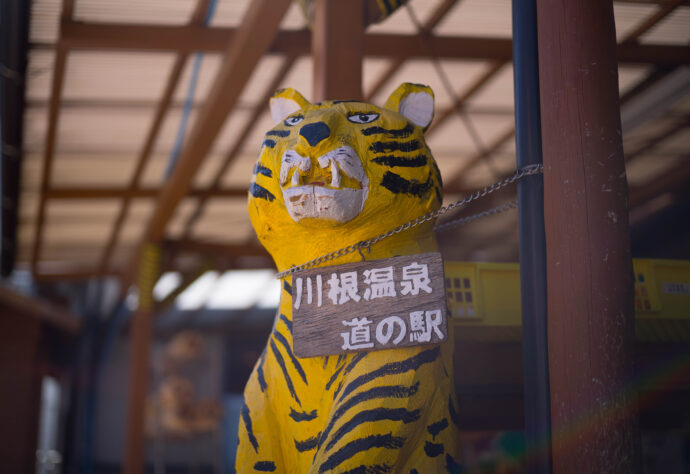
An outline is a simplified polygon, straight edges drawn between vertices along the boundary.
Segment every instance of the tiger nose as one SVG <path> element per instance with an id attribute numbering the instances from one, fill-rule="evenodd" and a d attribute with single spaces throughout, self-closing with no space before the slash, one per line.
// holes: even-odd
<path id="1" fill-rule="evenodd" d="M 326 138 L 330 136 L 330 128 L 323 122 L 318 122 L 305 125 L 300 130 L 299 134 L 306 139 L 310 146 L 315 146 L 321 141 Z"/>

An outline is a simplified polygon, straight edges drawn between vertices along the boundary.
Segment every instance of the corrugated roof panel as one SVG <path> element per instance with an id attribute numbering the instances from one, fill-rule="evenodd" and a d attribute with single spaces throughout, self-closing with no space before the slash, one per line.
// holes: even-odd
<path id="1" fill-rule="evenodd" d="M 267 106 L 265 111 L 257 121 L 256 124 L 247 138 L 241 152 L 250 154 L 258 158 L 261 147 L 264 139 L 265 133 L 274 127 L 275 125 L 271 117 Z"/>
<path id="2" fill-rule="evenodd" d="M 198 200 L 195 198 L 184 198 L 177 207 L 167 227 L 166 234 L 167 238 L 176 239 L 181 239 L 184 233 L 186 224 L 189 218 L 196 208 Z"/>
<path id="3" fill-rule="evenodd" d="M 472 106 L 495 107 L 514 107 L 514 92 L 513 88 L 514 82 L 512 65 L 505 66 L 496 74 L 490 79 L 488 83 L 469 99 L 468 103 Z"/>
<path id="4" fill-rule="evenodd" d="M 31 7 L 30 32 L 29 34 L 30 42 L 35 43 L 56 43 L 59 32 L 59 22 L 62 6 L 62 0 L 33 0 Z"/>
<path id="5" fill-rule="evenodd" d="M 362 80 L 364 95 L 368 96 L 372 88 L 379 79 L 382 73 L 387 70 L 392 61 L 390 59 L 376 58 L 365 58 L 363 62 L 362 73 Z"/>
<path id="6" fill-rule="evenodd" d="M 250 2 L 249 0 L 225 0 L 217 2 L 216 8 L 210 25 L 213 26 L 236 27 L 240 24 L 245 15 Z"/>
<path id="7" fill-rule="evenodd" d="M 639 157 L 626 164 L 626 173 L 629 186 L 643 186 L 653 182 L 662 175 L 682 163 L 686 163 L 690 164 L 687 157 L 673 155 L 657 154 L 653 150 L 650 153 Z"/>
<path id="8" fill-rule="evenodd" d="M 142 238 L 145 227 L 151 215 L 156 203 L 155 199 L 134 199 L 131 204 L 119 235 L 118 246 L 130 246 L 136 244 Z"/>
<path id="9" fill-rule="evenodd" d="M 200 105 L 206 98 L 220 67 L 222 58 L 222 54 L 218 53 L 205 52 L 202 56 L 196 83 L 195 92 L 193 99 L 194 104 Z M 181 102 L 187 99 L 191 77 L 195 61 L 195 55 L 190 55 L 187 60 L 174 93 L 174 100 Z"/>
<path id="10" fill-rule="evenodd" d="M 141 110 L 123 110 L 119 109 L 99 110 L 72 108 L 62 109 L 60 114 L 57 137 L 57 153 L 90 152 L 105 150 L 112 152 L 136 153 L 142 147 L 144 139 L 150 125 L 153 111 Z"/>
<path id="11" fill-rule="evenodd" d="M 74 18 L 79 21 L 109 23 L 167 24 L 184 24 L 188 22 L 198 0 L 76 0 L 75 5 Z"/>
<path id="12" fill-rule="evenodd" d="M 243 90 L 240 99 L 245 106 L 255 106 L 264 95 L 268 87 L 275 77 L 279 69 L 285 60 L 284 57 L 276 55 L 264 55 L 252 73 Z"/>
<path id="13" fill-rule="evenodd" d="M 486 149 L 501 136 L 514 127 L 514 120 L 512 116 L 494 117 L 465 113 L 466 120 L 456 113 L 451 117 L 429 136 L 427 141 L 433 153 L 442 153 L 458 151 L 471 154 L 473 156 L 479 153 L 477 145 L 472 137 L 472 128 L 479 138 L 482 148 Z"/>
<path id="14" fill-rule="evenodd" d="M 248 189 L 253 175 L 253 170 L 258 158 L 258 154 L 245 153 L 241 153 L 233 164 L 223 178 L 223 186 L 228 187 L 242 187 Z"/>
<path id="15" fill-rule="evenodd" d="M 81 186 L 90 187 L 124 187 L 128 186 L 136 165 L 136 153 L 111 153 L 105 151 L 96 153 L 84 153 L 58 154 L 54 156 L 51 184 L 57 187 L 77 187 Z"/>
<path id="16" fill-rule="evenodd" d="M 630 33 L 651 15 L 655 13 L 658 8 L 657 6 L 643 3 L 635 4 L 614 2 L 613 5 L 617 39 L 620 41 L 627 37 Z"/>
<path id="17" fill-rule="evenodd" d="M 401 7 L 384 21 L 380 23 L 371 25 L 367 31 L 373 33 L 399 33 L 410 34 L 418 32 L 408 13 L 405 7 Z M 435 0 L 416 0 L 410 3 L 410 4 L 419 21 L 423 24 L 428 19 L 440 2 Z"/>
<path id="18" fill-rule="evenodd" d="M 436 34 L 443 35 L 475 36 L 486 37 L 511 38 L 512 34 L 511 2 L 507 0 L 463 0 L 446 16 L 434 31 Z"/>
<path id="19" fill-rule="evenodd" d="M 281 83 L 279 88 L 292 88 L 300 92 L 307 100 L 312 101 L 312 61 L 310 56 L 306 56 L 298 59 L 293 67 Z"/>
<path id="20" fill-rule="evenodd" d="M 242 199 L 226 199 L 216 198 L 209 201 L 204 209 L 203 214 L 195 226 L 192 233 L 193 237 L 202 240 L 208 240 L 228 242 L 245 242 L 250 238 L 253 233 L 247 214 L 246 206 L 247 206 L 246 200 Z"/>
<path id="21" fill-rule="evenodd" d="M 63 99 L 114 100 L 158 100 L 163 92 L 175 55 L 170 53 L 85 51 L 73 51 L 68 54 L 64 81 Z"/>
<path id="22" fill-rule="evenodd" d="M 636 85 L 648 75 L 652 68 L 648 66 L 619 66 L 618 71 L 619 93 L 621 96 L 627 92 Z"/>
<path id="23" fill-rule="evenodd" d="M 690 6 L 679 6 L 674 11 L 658 24 L 648 33 L 643 36 L 640 41 L 644 43 L 675 44 L 680 45 L 688 45 L 690 42 Z"/>
<path id="24" fill-rule="evenodd" d="M 55 54 L 54 50 L 36 49 L 30 49 L 28 53 L 27 81 L 26 88 L 25 97 L 27 101 L 44 100 L 48 100 L 50 96 L 52 83 Z"/>

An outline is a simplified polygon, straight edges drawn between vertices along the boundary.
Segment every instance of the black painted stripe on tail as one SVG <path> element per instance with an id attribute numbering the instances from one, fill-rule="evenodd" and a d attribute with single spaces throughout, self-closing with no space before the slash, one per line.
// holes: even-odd
<path id="1" fill-rule="evenodd" d="M 403 361 L 399 361 L 386 364 L 378 369 L 358 377 L 347 385 L 341 396 L 341 400 L 343 399 L 353 391 L 359 387 L 375 379 L 389 375 L 405 373 L 411 370 L 416 370 L 422 365 L 433 362 L 437 359 L 440 352 L 439 347 L 435 347 L 417 354 L 414 356 Z"/>
<path id="2" fill-rule="evenodd" d="M 366 391 L 358 393 L 347 400 L 339 404 L 336 410 L 330 418 L 328 425 L 324 431 L 320 443 L 322 444 L 330 433 L 335 423 L 351 408 L 359 404 L 370 400 L 382 398 L 403 398 L 410 397 L 417 393 L 419 386 L 418 382 L 412 386 L 396 385 L 375 387 Z"/>
<path id="3" fill-rule="evenodd" d="M 258 443 L 253 433 L 252 422 L 248 406 L 244 403 L 241 409 L 241 416 L 243 421 L 245 425 L 245 428 L 247 432 L 248 438 L 256 453 L 258 453 Z"/>
<path id="4" fill-rule="evenodd" d="M 437 457 L 445 452 L 443 444 L 433 443 L 427 441 L 425 442 L 424 451 L 428 457 Z"/>
<path id="5" fill-rule="evenodd" d="M 341 371 L 344 369 L 345 365 L 344 364 L 337 368 L 337 369 L 333 374 L 327 383 L 325 387 L 326 390 L 330 390 L 331 386 L 333 383 L 337 378 Z"/>
<path id="6" fill-rule="evenodd" d="M 266 348 L 265 347 L 260 358 L 257 370 L 258 380 L 260 387 L 261 392 L 264 392 L 266 390 L 267 386 L 265 379 L 263 367 L 265 359 Z"/>
<path id="7" fill-rule="evenodd" d="M 406 138 L 410 136 L 414 130 L 411 124 L 407 124 L 404 128 L 398 129 L 387 129 L 377 126 L 371 127 L 361 130 L 361 133 L 366 136 L 377 134 L 385 134 L 391 138 Z"/>
<path id="8" fill-rule="evenodd" d="M 346 354 L 340 354 L 338 357 L 336 364 L 338 366 L 345 360 L 346 356 Z"/>
<path id="9" fill-rule="evenodd" d="M 270 139 L 265 139 L 262 144 L 262 146 L 264 146 L 268 148 L 274 148 L 276 144 L 276 143 L 274 140 Z"/>
<path id="10" fill-rule="evenodd" d="M 299 452 L 303 452 L 313 450 L 317 448 L 320 433 L 315 436 L 311 438 L 302 441 L 294 440 L 295 446 Z"/>
<path id="11" fill-rule="evenodd" d="M 421 198 L 430 190 L 433 185 L 433 181 L 430 175 L 425 183 L 421 183 L 416 180 L 409 180 L 389 171 L 384 174 L 381 185 L 390 191 L 396 194 L 409 194 Z"/>
<path id="12" fill-rule="evenodd" d="M 420 142 L 416 140 L 409 140 L 411 141 L 399 142 L 401 141 L 379 142 L 373 142 L 369 149 L 375 153 L 388 153 L 394 151 L 409 152 L 417 150 L 421 147 Z"/>
<path id="13" fill-rule="evenodd" d="M 291 132 L 288 130 L 272 130 L 267 132 L 265 135 L 268 136 L 272 136 L 285 137 L 289 136 Z"/>
<path id="14" fill-rule="evenodd" d="M 318 415 L 316 409 L 315 409 L 308 413 L 305 411 L 300 412 L 295 410 L 291 407 L 289 416 L 296 422 L 310 421 L 316 419 Z"/>
<path id="15" fill-rule="evenodd" d="M 343 474 L 384 474 L 392 472 L 392 467 L 387 464 L 382 465 L 378 464 L 376 465 L 362 465 L 355 468 L 342 473 Z"/>
<path id="16" fill-rule="evenodd" d="M 280 315 L 280 319 L 286 326 L 290 332 L 291 334 L 292 332 L 292 321 L 288 319 L 285 315 L 281 313 Z"/>
<path id="17" fill-rule="evenodd" d="M 367 437 L 354 440 L 347 444 L 339 450 L 332 454 L 319 468 L 319 473 L 322 473 L 338 466 L 360 452 L 368 450 L 377 447 L 382 447 L 388 449 L 399 449 L 403 446 L 405 439 L 401 437 L 394 437 L 391 432 L 383 435 L 379 434 L 372 435 Z"/>
<path id="18" fill-rule="evenodd" d="M 427 426 L 427 431 L 431 434 L 433 439 L 435 440 L 435 437 L 442 431 L 448 427 L 448 422 L 447 418 L 443 418 L 443 419 L 439 421 Z"/>
<path id="19" fill-rule="evenodd" d="M 292 295 L 292 286 L 286 281 L 284 281 L 283 284 L 283 288 L 291 297 Z"/>
<path id="20" fill-rule="evenodd" d="M 262 472 L 273 472 L 276 470 L 276 466 L 274 462 L 270 461 L 260 461 L 254 464 L 254 470 Z"/>
<path id="21" fill-rule="evenodd" d="M 387 408 L 377 408 L 375 409 L 362 411 L 357 413 L 353 417 L 338 428 L 333 434 L 325 449 L 330 450 L 344 436 L 362 423 L 379 421 L 383 420 L 396 421 L 400 421 L 405 424 L 418 420 L 420 417 L 420 410 L 411 411 L 404 408 L 389 409 Z"/>
<path id="22" fill-rule="evenodd" d="M 293 352 L 287 339 L 281 333 L 274 329 L 273 333 L 274 337 L 282 344 L 292 363 L 295 369 L 299 374 L 305 384 L 308 384 L 307 378 L 305 373 L 300 363 L 295 356 Z"/>
<path id="23" fill-rule="evenodd" d="M 350 362 L 344 370 L 343 374 L 347 374 L 365 357 L 367 353 L 366 352 L 362 352 L 362 353 L 357 354 Z M 342 383 L 334 393 L 334 399 L 337 397 L 342 387 Z"/>
<path id="24" fill-rule="evenodd" d="M 251 195 L 255 198 L 265 199 L 271 202 L 275 200 L 275 196 L 269 191 L 265 188 L 255 183 L 251 183 L 249 191 Z"/>
<path id="25" fill-rule="evenodd" d="M 322 369 L 323 368 L 324 370 L 327 366 L 330 359 L 330 356 L 325 356 L 327 357 L 322 357 L 323 361 Z"/>
<path id="26" fill-rule="evenodd" d="M 386 155 L 384 156 L 380 156 L 371 160 L 375 163 L 391 167 L 421 167 L 426 166 L 428 159 L 427 155 L 418 155 L 414 157 L 408 157 L 393 155 Z"/>
<path id="27" fill-rule="evenodd" d="M 272 338 L 269 343 L 269 344 L 280 367 L 287 385 L 289 391 L 294 400 L 301 406 L 301 402 L 298 397 L 295 391 L 293 383 L 285 365 L 285 362 L 282 355 L 279 351 Z"/>
<path id="28" fill-rule="evenodd" d="M 259 163 L 258 162 L 255 166 L 253 173 L 256 175 L 257 174 L 261 174 L 269 178 L 272 178 L 272 172 L 269 168 L 265 167 Z"/>
<path id="29" fill-rule="evenodd" d="M 459 416 L 454 407 L 451 396 L 449 396 L 448 401 L 449 409 L 449 413 L 451 420 L 456 426 L 456 427 L 460 428 Z"/>

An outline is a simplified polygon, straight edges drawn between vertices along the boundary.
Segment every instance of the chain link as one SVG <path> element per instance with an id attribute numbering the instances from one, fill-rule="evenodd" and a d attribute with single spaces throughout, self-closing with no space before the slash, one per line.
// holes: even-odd
<path id="1" fill-rule="evenodd" d="M 280 279 L 296 272 L 328 262 L 357 251 L 362 251 L 383 240 L 434 219 L 454 209 L 486 196 L 511 184 L 527 176 L 543 173 L 543 164 L 533 164 L 517 170 L 510 176 L 474 192 L 460 200 L 416 218 L 391 230 L 364 241 L 361 241 L 326 254 L 276 274 L 276 278 Z M 487 211 L 438 226 L 435 230 L 444 230 L 479 218 L 498 213 L 518 205 L 514 201 L 507 204 Z"/>

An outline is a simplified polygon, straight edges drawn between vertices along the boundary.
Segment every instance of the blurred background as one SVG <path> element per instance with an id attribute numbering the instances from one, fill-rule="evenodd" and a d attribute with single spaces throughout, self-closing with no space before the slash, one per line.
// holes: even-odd
<path id="1" fill-rule="evenodd" d="M 256 240 L 246 212 L 246 192 L 265 132 L 273 126 L 266 102 L 276 88 L 293 87 L 310 99 L 314 88 L 309 30 L 300 3 L 291 4 L 275 31 L 256 30 L 257 38 L 267 35 L 269 47 L 248 64 L 247 78 L 227 83 L 236 92 L 228 111 L 211 118 L 204 107 L 224 69 L 228 45 L 244 21 L 251 0 L 4 0 L 1 13 L 2 79 L 2 188 L 0 322 L 2 361 L 3 451 L 22 467 L 29 463 L 37 472 L 108 473 L 122 470 L 130 379 L 131 313 L 141 303 L 132 285 L 138 272 L 138 252 L 152 231 L 161 237 L 151 303 L 152 337 L 145 414 L 147 467 L 156 472 L 233 472 L 237 422 L 243 387 L 269 333 L 281 291 L 271 260 Z M 690 376 L 688 368 L 690 305 L 685 297 L 669 300 L 658 289 L 665 271 L 690 286 L 690 238 L 690 2 L 677 0 L 614 0 L 618 54 L 618 76 L 629 198 L 632 250 L 636 262 L 638 328 L 636 358 L 642 404 L 644 472 L 690 472 Z M 380 105 L 402 81 L 429 84 L 436 94 L 436 115 L 426 137 L 443 175 L 446 204 L 511 174 L 516 167 L 510 0 L 413 0 L 366 30 L 362 82 L 365 100 Z M 456 359 L 464 368 L 456 374 L 464 426 L 465 463 L 470 472 L 521 472 L 524 456 L 519 317 L 517 212 L 494 215 L 439 235 L 447 262 L 467 262 L 448 271 L 459 278 L 469 275 L 478 286 L 472 315 L 451 302 L 461 335 L 456 342 Z M 212 120 L 216 129 L 185 182 L 170 181 L 178 159 L 195 151 L 185 148 L 198 120 Z M 467 216 L 515 199 L 514 187 L 448 217 Z"/>

